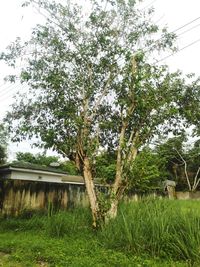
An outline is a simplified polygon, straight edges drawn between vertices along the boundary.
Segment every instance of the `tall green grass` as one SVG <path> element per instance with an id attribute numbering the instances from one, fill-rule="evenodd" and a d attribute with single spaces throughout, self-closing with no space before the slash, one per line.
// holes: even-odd
<path id="1" fill-rule="evenodd" d="M 100 237 L 107 247 L 112 248 L 129 251 L 139 255 L 148 255 L 152 257 L 169 258 L 177 260 L 186 260 L 193 261 L 200 260 L 200 216 L 193 210 L 189 210 L 185 211 L 178 202 L 175 201 L 147 199 L 137 203 L 123 204 L 120 208 L 118 217 L 103 227 Z"/>
<path id="2" fill-rule="evenodd" d="M 0 218 L 0 233 L 13 232 L 17 232 L 36 233 L 48 238 L 66 239 L 73 240 L 96 240 L 95 242 L 104 249 L 120 250 L 123 253 L 127 253 L 140 257 L 160 258 L 165 260 L 186 261 L 192 264 L 196 261 L 200 263 L 200 203 L 196 202 L 192 202 L 145 199 L 139 202 L 123 203 L 120 205 L 117 218 L 111 221 L 96 232 L 91 227 L 92 221 L 89 209 L 79 208 L 72 210 L 64 211 L 48 214 L 33 214 L 27 218 L 27 214 L 17 218 Z"/>
<path id="3" fill-rule="evenodd" d="M 76 208 L 76 209 L 66 212 L 58 212 L 54 214 L 50 217 L 48 218 L 47 223 L 45 229 L 46 232 L 49 236 L 54 237 L 61 238 L 59 237 L 69 236 L 86 235 L 92 231 L 91 226 L 92 222 L 90 212 L 88 209 L 80 208 Z"/>
<path id="4" fill-rule="evenodd" d="M 36 212 L 36 213 L 32 212 L 31 216 L 26 217 L 27 212 L 24 213 L 17 217 L 0 218 L 0 232 L 11 231 L 17 232 L 30 231 L 36 231 L 44 234 L 48 236 L 53 237 L 61 238 L 65 236 L 70 236 L 87 234 L 88 232 L 92 232 L 91 226 L 92 222 L 90 212 L 88 209 L 82 208 L 77 208 L 73 210 L 61 211 L 49 214 L 40 213 Z"/>

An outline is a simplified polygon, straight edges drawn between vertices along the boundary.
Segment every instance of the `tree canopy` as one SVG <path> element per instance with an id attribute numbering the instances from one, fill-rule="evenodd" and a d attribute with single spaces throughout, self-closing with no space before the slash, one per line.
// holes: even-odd
<path id="1" fill-rule="evenodd" d="M 155 152 L 164 163 L 164 168 L 167 173 L 168 179 L 175 180 L 177 183 L 177 188 L 191 191 L 195 191 L 199 187 L 200 179 L 200 152 L 199 139 L 191 144 L 187 145 L 187 138 L 184 134 L 176 137 L 170 138 L 165 142 L 159 145 L 155 148 Z"/>
<path id="2" fill-rule="evenodd" d="M 29 152 L 18 152 L 16 155 L 16 160 L 30 163 L 34 164 L 41 165 L 49 167 L 50 166 L 52 167 L 51 163 L 58 163 L 58 164 L 57 168 L 67 172 L 69 174 L 74 175 L 78 174 L 78 170 L 77 170 L 75 165 L 73 161 L 60 161 L 59 157 L 55 156 L 48 156 L 44 154 L 35 154 L 35 155 Z"/>
<path id="3" fill-rule="evenodd" d="M 6 150 L 7 146 L 7 134 L 5 129 L 1 123 L 0 125 L 0 164 L 1 164 L 5 163 L 7 156 Z"/>
<path id="4" fill-rule="evenodd" d="M 19 38 L 9 46 L 7 52 L 1 54 L 1 59 L 5 60 L 9 66 L 15 66 L 19 59 L 25 64 L 20 73 L 20 81 L 27 84 L 30 91 L 13 105 L 13 110 L 7 115 L 7 119 L 10 123 L 10 129 L 14 134 L 13 140 L 18 141 L 27 137 L 39 137 L 43 146 L 47 148 L 52 148 L 60 153 L 76 160 L 77 165 L 84 176 L 95 225 L 100 215 L 98 200 L 94 187 L 92 175 L 92 169 L 100 148 L 116 152 L 116 160 L 115 179 L 110 193 L 111 201 L 108 217 L 116 213 L 117 205 L 119 199 L 128 182 L 128 177 L 133 161 L 137 155 L 138 149 L 157 135 L 165 134 L 172 130 L 176 133 L 180 131 L 183 125 L 197 124 L 198 111 L 192 116 L 193 109 L 199 110 L 199 82 L 184 78 L 180 71 L 170 73 L 167 67 L 158 65 L 154 56 L 166 49 L 174 49 L 175 34 L 168 32 L 166 28 L 160 29 L 153 21 L 153 9 L 141 10 L 137 8 L 137 1 L 130 1 L 118 0 L 87 1 L 87 10 L 82 3 L 77 4 L 68 2 L 65 6 L 59 3 L 53 2 L 32 0 L 25 3 L 37 8 L 46 18 L 46 25 L 38 25 L 33 29 L 31 38 L 23 44 Z M 13 81 L 17 78 L 10 75 L 9 80 Z M 191 104 L 194 98 L 195 104 Z"/>

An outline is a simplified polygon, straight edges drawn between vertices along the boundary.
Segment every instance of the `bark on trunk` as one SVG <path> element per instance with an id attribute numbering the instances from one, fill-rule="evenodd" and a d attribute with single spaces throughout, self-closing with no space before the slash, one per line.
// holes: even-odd
<path id="1" fill-rule="evenodd" d="M 75 165 L 79 172 L 81 172 L 81 164 L 79 156 L 77 152 L 76 151 L 75 158 Z"/>
<path id="2" fill-rule="evenodd" d="M 116 172 L 116 176 L 115 181 L 113 187 L 111 191 L 111 203 L 110 208 L 106 214 L 105 217 L 105 222 L 107 223 L 110 219 L 114 219 L 117 215 L 118 205 L 121 198 L 126 187 L 126 185 L 123 186 L 122 183 L 122 174 L 123 168 L 122 164 L 123 164 L 121 156 L 121 154 L 122 153 L 118 154 Z M 134 161 L 136 157 L 138 152 L 137 148 L 133 147 L 131 150 L 131 155 L 129 158 L 130 161 Z M 120 153 L 122 151 L 120 149 L 119 151 Z"/>
<path id="3" fill-rule="evenodd" d="M 125 133 L 127 125 L 127 123 L 123 123 L 121 131 L 120 136 L 119 144 L 117 154 L 116 171 L 115 181 L 113 185 L 112 192 L 112 193 L 114 196 L 117 192 L 121 184 L 122 178 L 122 148 L 124 143 Z"/>
<path id="4" fill-rule="evenodd" d="M 96 228 L 97 226 L 98 221 L 99 217 L 99 207 L 95 190 L 94 180 L 93 182 L 92 176 L 90 164 L 89 159 L 86 157 L 85 157 L 83 162 L 84 164 L 83 172 L 84 176 L 85 184 L 89 200 L 91 210 L 93 219 L 93 227 Z"/>
<path id="5" fill-rule="evenodd" d="M 119 201 L 118 199 L 114 199 L 111 203 L 111 204 L 110 208 L 106 214 L 104 219 L 106 224 L 107 223 L 111 220 L 109 219 L 114 219 L 117 215 L 118 205 Z"/>
<path id="6" fill-rule="evenodd" d="M 122 126 L 119 143 L 117 154 L 116 170 L 116 174 L 114 183 L 111 190 L 110 195 L 111 200 L 110 207 L 106 214 L 105 215 L 105 222 L 107 222 L 111 219 L 115 218 L 117 215 L 117 210 L 120 197 L 121 197 L 119 193 L 120 193 L 119 189 L 120 189 L 122 182 L 122 167 L 123 169 L 122 162 L 122 148 L 124 143 L 125 133 L 127 125 L 127 123 L 123 123 Z"/>

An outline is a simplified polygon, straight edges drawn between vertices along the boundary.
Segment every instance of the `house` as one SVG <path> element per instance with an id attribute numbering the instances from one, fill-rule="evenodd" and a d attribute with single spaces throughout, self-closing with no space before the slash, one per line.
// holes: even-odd
<path id="1" fill-rule="evenodd" d="M 69 175 L 62 171 L 55 168 L 51 168 L 22 162 L 16 162 L 9 164 L 0 166 L 0 213 L 5 214 L 12 214 L 16 215 L 25 210 L 46 209 L 50 206 L 56 209 L 64 209 L 73 206 L 88 206 L 88 200 L 85 188 L 84 181 L 82 176 Z"/>

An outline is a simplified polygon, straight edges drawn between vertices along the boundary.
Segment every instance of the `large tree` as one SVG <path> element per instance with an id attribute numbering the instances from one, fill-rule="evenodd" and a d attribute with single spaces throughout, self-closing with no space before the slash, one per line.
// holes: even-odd
<path id="1" fill-rule="evenodd" d="M 119 200 L 128 182 L 130 169 L 140 147 L 163 130 L 165 132 L 172 128 L 173 122 L 177 125 L 183 122 L 183 101 L 186 90 L 190 90 L 190 95 L 195 95 L 194 84 L 187 84 L 179 72 L 169 74 L 168 67 L 155 65 L 153 56 L 166 49 L 172 49 L 175 37 L 174 33 L 168 33 L 166 29 L 161 29 L 152 22 L 153 14 L 153 9 L 138 9 L 136 0 L 104 0 L 100 1 L 92 0 L 77 4 L 67 1 L 65 6 L 53 1 L 31 0 L 24 5 L 32 4 L 46 19 L 46 24 L 36 26 L 29 41 L 22 43 L 19 38 L 8 47 L 8 51 L 0 56 L 11 66 L 15 66 L 20 58 L 26 65 L 22 68 L 20 76 L 21 83 L 26 83 L 29 87 L 29 92 L 15 103 L 12 112 L 8 114 L 7 119 L 10 123 L 10 130 L 15 133 L 14 140 L 18 141 L 28 136 L 30 138 L 34 136 L 40 137 L 43 146 L 52 148 L 62 154 L 74 159 L 78 167 L 83 174 L 92 212 L 94 227 L 102 219 L 108 219 L 116 215 Z M 115 179 L 109 193 L 110 197 L 110 202 L 106 212 L 102 213 L 94 183 L 92 172 L 95 159 L 101 147 L 110 151 L 116 151 L 116 170 Z M 15 76 L 10 76 L 11 81 L 15 80 Z"/>

